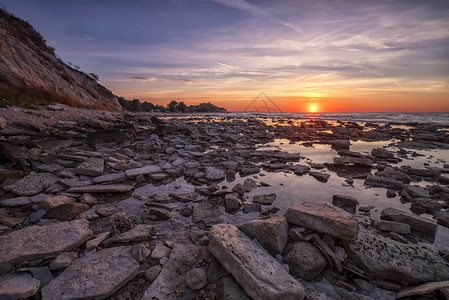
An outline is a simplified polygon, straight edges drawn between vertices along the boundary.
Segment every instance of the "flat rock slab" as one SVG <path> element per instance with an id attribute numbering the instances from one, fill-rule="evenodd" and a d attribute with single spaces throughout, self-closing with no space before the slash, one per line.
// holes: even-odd
<path id="1" fill-rule="evenodd" d="M 387 280 L 398 282 L 405 282 L 411 285 L 432 281 L 449 280 L 449 263 L 436 253 L 426 248 L 414 245 L 404 244 L 367 232 L 360 232 L 356 241 L 344 242 L 344 248 L 351 259 L 369 275 Z"/>
<path id="2" fill-rule="evenodd" d="M 403 289 L 397 292 L 396 297 L 399 298 L 407 297 L 416 295 L 420 295 L 424 294 L 429 293 L 435 290 L 449 288 L 449 281 L 442 281 L 440 282 L 430 282 L 420 285 Z"/>
<path id="3" fill-rule="evenodd" d="M 102 175 L 104 171 L 104 159 L 101 158 L 91 157 L 79 165 L 75 171 L 76 175 L 98 176 Z"/>
<path id="4" fill-rule="evenodd" d="M 10 184 L 3 188 L 6 190 L 20 196 L 31 196 L 35 195 L 39 193 L 53 184 L 59 181 L 61 178 L 53 174 L 49 173 L 37 173 L 28 175 L 14 183 Z"/>
<path id="5" fill-rule="evenodd" d="M 34 260 L 46 257 L 55 256 L 63 252 L 70 251 L 92 237 L 92 232 L 89 228 L 89 222 L 85 220 L 76 220 L 71 222 L 61 222 L 44 226 L 32 226 L 0 236 L 0 272 L 9 269 L 14 265 L 25 260 Z"/>
<path id="6" fill-rule="evenodd" d="M 131 253 L 131 246 L 122 246 L 118 247 L 105 249 L 100 251 L 73 261 L 72 264 L 46 286 L 42 290 L 42 299 L 50 300 L 79 299 L 102 299 L 111 295 L 130 280 L 138 273 L 139 265 L 133 257 Z"/>
<path id="7" fill-rule="evenodd" d="M 281 264 L 256 243 L 236 227 L 228 224 L 219 224 L 212 227 L 209 233 L 209 248 L 212 253 L 225 268 L 229 272 L 233 275 L 236 280 L 251 298 L 255 299 L 270 300 L 272 299 L 295 300 L 304 298 L 304 290 L 301 284 L 292 277 Z"/>
<path id="8" fill-rule="evenodd" d="M 392 178 L 382 177 L 375 175 L 370 174 L 365 180 L 363 184 L 368 185 L 374 187 L 381 187 L 395 189 L 397 190 L 402 189 L 403 185 L 404 184 L 400 181 L 396 180 Z"/>
<path id="9" fill-rule="evenodd" d="M 111 184 L 109 185 L 93 185 L 80 187 L 76 187 L 68 189 L 67 192 L 74 193 L 102 193 L 123 192 L 128 192 L 132 190 L 133 186 L 121 184 Z"/>
<path id="10" fill-rule="evenodd" d="M 128 231 L 114 236 L 112 238 L 108 239 L 103 242 L 105 246 L 108 246 L 117 243 L 124 243 L 141 241 L 146 239 L 154 229 L 154 227 L 150 225 L 148 225 L 140 224 Z"/>
<path id="11" fill-rule="evenodd" d="M 277 217 L 268 219 L 250 221 L 239 225 L 238 228 L 245 233 L 252 239 L 256 238 L 261 245 L 271 254 L 275 256 L 277 254 L 282 255 L 286 246 L 288 238 L 288 225 L 287 220 L 283 217 Z"/>
<path id="12" fill-rule="evenodd" d="M 202 247 L 200 246 L 189 244 L 175 244 L 168 260 L 157 277 L 152 283 L 143 296 L 142 300 L 165 299 L 177 299 L 186 300 L 195 299 L 195 293 L 185 287 L 185 282 L 186 274 L 195 267 L 199 267 L 201 259 L 204 259 L 204 253 Z M 176 289 L 185 293 L 177 295 L 173 291 Z"/>
<path id="13" fill-rule="evenodd" d="M 123 173 L 119 173 L 107 174 L 103 175 L 93 178 L 92 181 L 93 183 L 98 184 L 108 182 L 117 182 L 122 181 L 128 178 L 128 177 L 125 172 L 121 172 Z"/>
<path id="14" fill-rule="evenodd" d="M 437 228 L 437 223 L 433 220 L 428 219 L 406 212 L 402 211 L 392 208 L 384 208 L 381 213 L 381 219 L 385 220 L 398 222 L 408 224 L 412 230 L 413 230 L 434 236 L 436 232 Z"/>
<path id="15" fill-rule="evenodd" d="M 337 212 L 334 208 L 324 205 L 315 203 L 305 202 L 305 203 L 289 208 L 285 214 L 288 222 L 294 224 L 319 232 L 328 234 L 334 237 L 345 240 L 356 240 L 359 229 L 357 222 L 348 218 Z"/>
<path id="16" fill-rule="evenodd" d="M 24 299 L 32 296 L 36 294 L 40 286 L 40 281 L 32 277 L 30 273 L 13 273 L 1 276 L 0 277 L 0 299 L 10 300 L 17 299 Z"/>
<path id="17" fill-rule="evenodd" d="M 144 167 L 126 170 L 125 172 L 128 177 L 134 177 L 136 176 L 149 174 L 158 173 L 162 172 L 162 170 L 159 166 L 155 165 L 150 165 Z"/>

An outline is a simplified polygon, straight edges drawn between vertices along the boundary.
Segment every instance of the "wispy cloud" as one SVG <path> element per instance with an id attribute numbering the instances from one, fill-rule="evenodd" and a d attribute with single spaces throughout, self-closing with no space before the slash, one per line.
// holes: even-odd
<path id="1" fill-rule="evenodd" d="M 266 18 L 272 21 L 287 27 L 293 30 L 298 33 L 303 34 L 303 31 L 297 26 L 288 22 L 284 21 L 280 19 L 276 16 L 264 9 L 252 4 L 245 0 L 211 0 L 213 1 L 232 8 L 240 10 L 249 12 L 255 16 Z"/>

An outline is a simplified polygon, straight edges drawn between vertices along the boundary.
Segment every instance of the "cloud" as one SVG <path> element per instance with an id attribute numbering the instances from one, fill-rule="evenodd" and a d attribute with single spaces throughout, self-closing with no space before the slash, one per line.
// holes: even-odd
<path id="1" fill-rule="evenodd" d="M 255 16 L 268 18 L 272 21 L 282 25 L 288 27 L 298 33 L 303 35 L 303 31 L 295 25 L 288 22 L 282 20 L 265 10 L 259 7 L 252 4 L 245 0 L 211 0 L 223 5 L 229 7 L 240 10 L 249 12 Z"/>

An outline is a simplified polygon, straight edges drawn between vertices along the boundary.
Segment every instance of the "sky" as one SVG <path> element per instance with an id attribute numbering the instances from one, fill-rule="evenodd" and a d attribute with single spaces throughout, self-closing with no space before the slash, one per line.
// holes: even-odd
<path id="1" fill-rule="evenodd" d="M 80 66 L 82 71 L 98 73 L 102 84 L 118 96 L 165 105 L 171 100 L 182 101 L 189 105 L 208 101 L 232 111 L 262 110 L 259 95 L 268 96 L 272 105 L 267 109 L 294 112 L 308 111 L 313 106 L 322 112 L 383 111 L 416 112 L 449 111 L 449 1 L 382 0 L 378 1 L 270 0 L 106 0 L 99 1 L 85 0 L 70 1 L 59 0 L 0 0 L 0 6 L 31 23 L 45 38 L 63 60 Z"/>

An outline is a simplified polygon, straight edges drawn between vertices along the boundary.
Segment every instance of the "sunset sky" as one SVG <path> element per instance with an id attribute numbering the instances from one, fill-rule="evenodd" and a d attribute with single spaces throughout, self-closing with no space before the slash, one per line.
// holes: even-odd
<path id="1" fill-rule="evenodd" d="M 161 0 L 157 1 L 81 0 L 73 1 L 51 0 L 0 0 L 2 6 L 19 17 L 29 21 L 47 40 L 63 60 L 80 66 L 82 71 L 98 73 L 101 83 L 118 95 L 129 99 L 136 98 L 165 106 L 171 99 L 192 104 L 208 101 L 231 110 L 243 110 L 261 91 L 265 92 L 282 111 L 308 111 L 312 105 L 320 111 L 449 111 L 449 1 L 379 1 L 213 0 Z"/>

